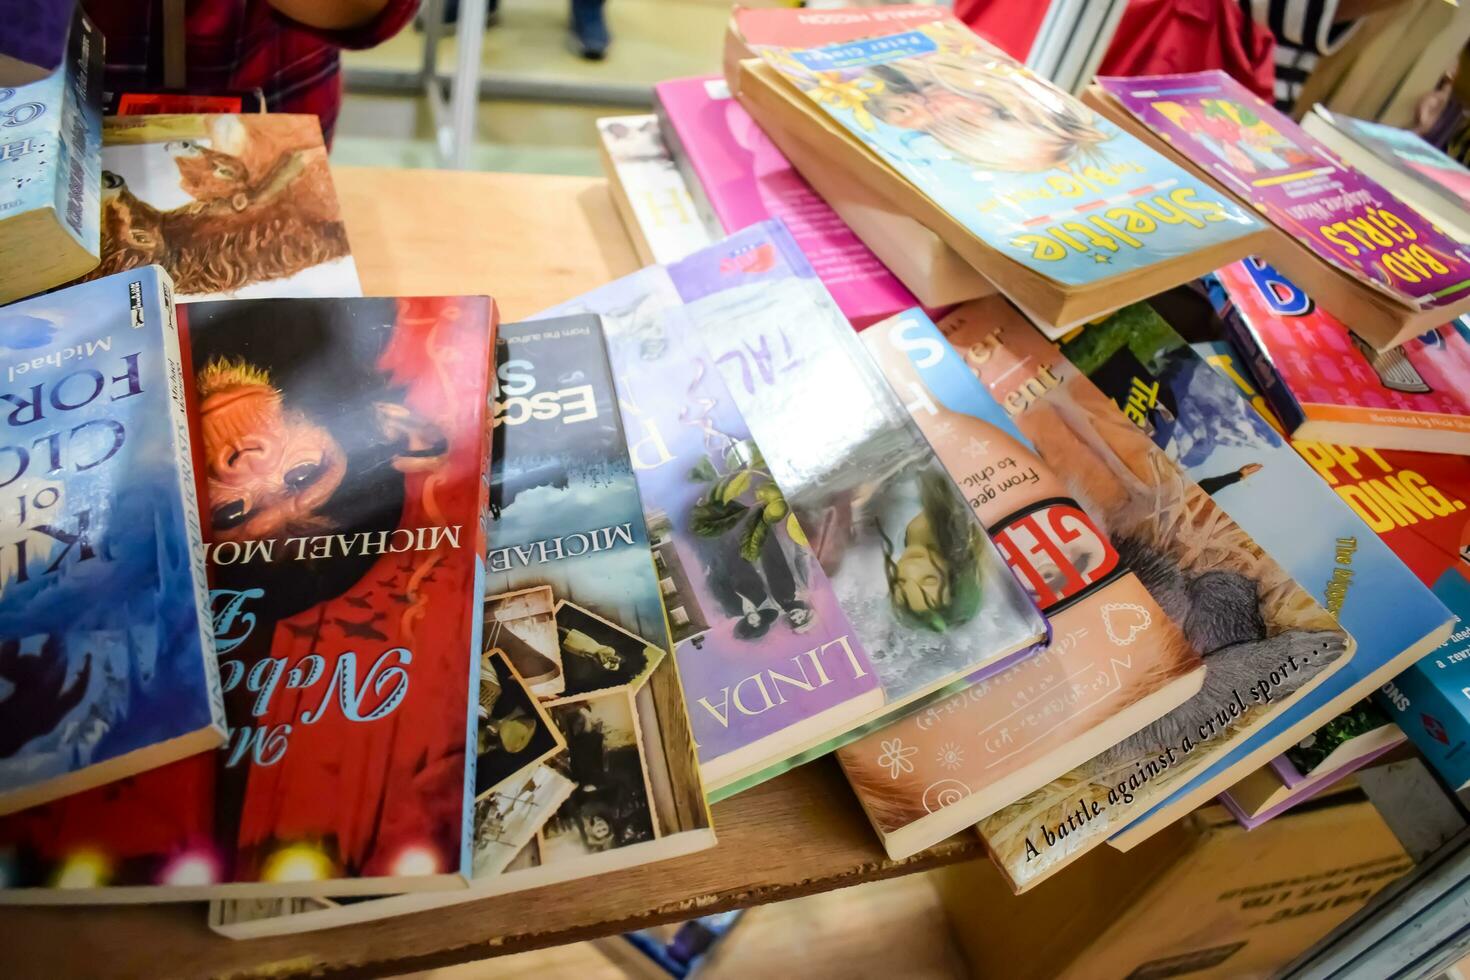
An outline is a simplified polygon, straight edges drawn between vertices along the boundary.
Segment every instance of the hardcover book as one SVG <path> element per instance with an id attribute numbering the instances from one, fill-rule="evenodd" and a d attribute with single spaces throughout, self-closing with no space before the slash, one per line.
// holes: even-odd
<path id="1" fill-rule="evenodd" d="M 740 87 L 757 121 L 802 128 L 825 147 L 829 166 L 844 166 L 913 213 L 1013 300 L 1059 333 L 1066 327 L 1188 279 L 1256 250 L 1269 232 L 1231 198 L 1168 161 L 978 37 L 950 17 L 913 28 L 820 47 L 763 47 L 764 63 L 742 62 Z"/>
<path id="2" fill-rule="evenodd" d="M 102 160 L 102 259 L 98 276 L 157 262 L 172 276 L 181 304 L 203 299 L 361 296 L 361 290 L 335 194 L 317 117 L 271 113 L 230 115 L 162 115 L 110 117 L 104 126 Z"/>
<path id="3" fill-rule="evenodd" d="M 655 85 L 655 99 L 661 130 L 707 224 L 729 233 L 770 218 L 781 218 L 846 317 L 859 329 L 915 305 L 915 299 L 785 158 L 759 126 L 731 95 L 723 77 L 711 76 L 668 80 Z"/>
<path id="4" fill-rule="evenodd" d="M 901 707 L 959 685 L 968 686 L 1033 652 L 1047 637 L 1047 624 L 1010 572 L 960 491 L 888 385 L 782 225 L 772 221 L 750 227 L 668 269 L 687 311 L 689 329 L 699 338 L 743 416 L 769 474 L 809 540 L 857 640 L 883 684 L 885 706 L 877 721 L 895 717 Z"/>
<path id="5" fill-rule="evenodd" d="M 1379 448 L 1470 454 L 1470 327 L 1458 319 L 1409 340 L 1395 350 L 1379 353 L 1280 273 L 1259 259 L 1251 258 L 1216 271 L 1216 277 L 1230 306 L 1225 322 L 1230 339 L 1247 355 L 1246 363 L 1278 418 L 1294 438 Z"/>
<path id="6" fill-rule="evenodd" d="M 1122 741 L 1199 692 L 1204 679 L 1202 660 L 1099 528 L 988 392 L 964 358 L 984 351 L 956 351 L 926 317 L 915 309 L 863 333 L 868 350 L 986 526 L 1006 562 L 1050 622 L 1053 642 L 1044 650 L 958 694 L 936 702 L 839 750 L 840 762 L 891 858 L 900 859 L 931 845 L 1086 762 L 1101 747 Z M 1014 316 L 1003 300 L 994 297 L 975 306 L 992 308 L 997 316 Z"/>
<path id="7" fill-rule="evenodd" d="M 0 814 L 19 810 L 208 750 L 224 741 L 224 706 L 219 689 L 182 380 L 184 376 L 168 278 L 155 266 L 8 306 L 0 315 L 0 376 L 9 410 L 0 474 L 6 502 L 0 512 L 0 669 L 6 693 L 0 763 Z"/>
<path id="8" fill-rule="evenodd" d="M 551 316 L 577 311 L 601 314 L 634 473 L 637 479 L 706 790 L 712 802 L 785 770 L 790 760 L 841 737 L 881 711 L 886 701 L 880 678 L 844 614 L 802 528 L 772 477 L 721 375 L 687 324 L 679 296 L 666 270 L 651 267 L 547 312 Z"/>
<path id="9" fill-rule="evenodd" d="M 1104 841 L 1215 762 L 1351 660 L 1354 641 L 1315 600 L 1083 374 L 1018 315 L 1000 317 L 968 305 L 947 317 L 943 328 L 1034 446 L 1037 455 L 1064 480 L 1070 497 L 1079 502 L 1205 662 L 1205 679 L 1200 693 L 1151 724 L 1059 778 L 981 821 L 978 827 L 994 859 L 1016 891 L 1026 890 Z"/>
<path id="10" fill-rule="evenodd" d="M 475 834 L 496 852 L 466 890 L 314 905 L 214 903 L 211 927 L 236 938 L 299 932 L 438 907 L 672 858 L 714 846 L 714 838 L 669 638 L 655 565 L 598 316 L 582 314 L 502 325 L 497 342 L 489 543 L 486 562 L 484 651 L 500 653 L 537 701 L 566 745 L 543 763 L 570 785 L 557 805 L 558 780 L 525 782 L 519 773 L 483 799 Z M 535 832 L 510 860 L 517 837 L 529 827 Z"/>
<path id="11" fill-rule="evenodd" d="M 1329 148 L 1348 164 L 1378 182 L 1463 243 L 1470 239 L 1470 170 L 1414 133 L 1396 127 L 1337 114 L 1318 104 L 1302 119 L 1302 128 Z"/>
<path id="12" fill-rule="evenodd" d="M 96 268 L 99 260 L 99 174 L 100 170 L 103 39 L 82 11 L 67 9 L 63 16 L 64 60 L 54 73 L 24 85 L 0 88 L 0 118 L 6 134 L 0 144 L 0 289 L 2 304 L 63 284 Z M 6 41 L 18 36 L 17 18 L 7 18 Z M 32 11 L 18 20 L 49 20 L 54 14 L 38 15 Z M 28 4 L 33 7 L 72 5 Z"/>
<path id="13" fill-rule="evenodd" d="M 230 735 L 222 748 L 0 819 L 0 903 L 48 903 L 166 901 L 231 896 L 309 896 L 463 887 L 470 875 L 480 644 L 484 482 L 489 430 L 485 401 L 495 309 L 485 297 L 236 301 L 179 308 L 192 359 L 189 402 L 207 494 L 203 509 L 215 639 Z"/>
<path id="14" fill-rule="evenodd" d="M 1218 328 L 1207 298 L 1183 288 L 1177 296 L 1153 301 L 1170 313 L 1167 321 L 1152 304 L 1137 304 L 1085 329 L 1061 347 L 1064 354 L 1086 375 L 1259 546 L 1262 551 L 1308 591 L 1356 641 L 1356 653 L 1333 672 L 1185 780 L 1113 838 L 1113 844 L 1126 849 L 1265 764 L 1442 642 L 1450 627 L 1450 615 L 1349 508 L 1343 505 L 1255 410 L 1236 386 L 1208 363 L 1169 324 L 1202 334 Z"/>
<path id="15" fill-rule="evenodd" d="M 690 188 L 665 143 L 659 118 L 652 114 L 600 118 L 597 122 L 603 165 L 614 200 L 640 260 L 646 264 L 675 261 L 719 238 L 718 225 L 706 225 L 696 208 Z"/>
<path id="16" fill-rule="evenodd" d="M 1376 349 L 1387 350 L 1470 309 L 1470 258 L 1460 244 L 1433 227 L 1430 222 L 1371 178 L 1343 164 L 1322 144 L 1222 71 L 1189 74 L 1100 79 L 1088 92 L 1093 107 L 1150 139 L 1268 218 L 1280 232 L 1264 251 L 1269 260 L 1355 329 Z"/>

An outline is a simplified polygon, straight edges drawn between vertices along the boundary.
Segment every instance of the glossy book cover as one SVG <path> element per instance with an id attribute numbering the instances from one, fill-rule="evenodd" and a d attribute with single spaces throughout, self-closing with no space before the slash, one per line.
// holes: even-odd
<path id="1" fill-rule="evenodd" d="M 731 97 L 725 80 L 716 76 L 670 79 L 654 86 L 666 138 L 678 147 L 677 155 L 687 162 L 717 223 L 728 233 L 774 217 L 782 220 L 845 315 L 861 327 L 915 305 L 917 301 L 796 170 L 744 108 Z"/>
<path id="2" fill-rule="evenodd" d="M 7 402 L 5 447 L 0 448 L 0 658 L 4 722 L 0 750 L 0 813 L 21 809 L 212 748 L 224 739 L 224 708 L 219 689 L 183 388 L 183 369 L 169 281 L 155 266 L 7 306 L 0 315 L 0 398 Z"/>
<path id="3" fill-rule="evenodd" d="M 772 476 L 810 542 L 861 647 L 882 683 L 887 713 L 957 683 L 971 684 L 1032 652 L 1048 635 L 1045 620 L 1013 577 L 962 494 L 890 388 L 780 222 L 767 222 L 747 229 L 668 268 L 691 325 L 733 398 Z"/>
<path id="4" fill-rule="evenodd" d="M 868 329 L 862 336 L 870 352 L 991 534 L 1007 564 L 1051 622 L 1053 642 L 1046 649 L 960 693 L 931 704 L 841 749 L 838 759 L 893 858 L 904 857 L 959 830 L 1086 761 L 1099 747 L 1125 739 L 1198 692 L 1205 676 L 1201 659 L 1098 526 L 1029 444 L 965 359 L 985 357 L 985 348 L 955 350 L 923 313 L 914 310 Z M 1020 316 L 997 297 L 974 305 L 998 317 Z"/>
<path id="5" fill-rule="evenodd" d="M 0 820 L 0 902 L 155 901 L 236 895 L 360 894 L 464 885 L 469 875 L 481 613 L 483 473 L 489 428 L 485 404 L 495 309 L 485 297 L 238 301 L 180 309 L 194 367 L 190 403 L 207 494 L 203 510 L 219 669 L 230 730 L 223 748 Z"/>
<path id="6" fill-rule="evenodd" d="M 1312 689 L 1178 787 L 1157 807 L 1182 807 L 1221 790 L 1249 770 L 1259 767 L 1334 716 L 1333 705 L 1366 697 L 1378 685 L 1440 641 L 1451 617 L 1439 602 L 1259 414 L 1233 382 L 1198 354 L 1151 304 L 1129 306 L 1100 323 L 1089 326 L 1060 347 L 1074 366 L 1088 377 L 1272 559 L 1307 589 L 1357 642 L 1353 656 Z M 1170 306 L 1172 320 L 1193 333 L 1215 329 L 1192 318 L 1213 318 L 1208 299 L 1196 296 L 1193 306 Z"/>
<path id="7" fill-rule="evenodd" d="M 1353 655 L 1353 640 L 1320 604 L 1056 348 L 1020 318 L 980 317 L 971 303 L 947 317 L 943 325 L 955 346 L 986 354 L 970 359 L 994 396 L 1016 419 L 1016 424 L 1099 526 L 1160 606 L 1204 659 L 1205 677 L 1202 691 L 1153 723 L 1056 780 L 982 820 L 978 827 L 992 855 L 1018 892 L 1031 887 L 1123 829 L 1341 668 Z"/>
<path id="8" fill-rule="evenodd" d="M 1220 183 L 1245 198 L 1294 239 L 1307 245 L 1327 262 L 1417 308 L 1453 303 L 1470 293 L 1470 259 L 1461 246 L 1376 182 L 1342 163 L 1327 148 L 1270 105 L 1219 70 L 1189 74 L 1097 79 L 1104 91 L 1149 128 L 1208 171 Z"/>
<path id="9" fill-rule="evenodd" d="M 1361 427 L 1344 430 L 1362 436 L 1352 441 L 1388 448 L 1417 448 L 1402 442 L 1418 439 L 1426 430 L 1447 436 L 1439 449 L 1470 453 L 1470 328 L 1459 319 L 1410 340 L 1394 350 L 1378 353 L 1275 269 L 1258 259 L 1253 258 L 1218 269 L 1215 276 L 1231 306 L 1225 322 L 1240 347 L 1263 358 L 1247 362 L 1254 373 L 1272 382 L 1264 390 L 1284 424 L 1293 432 L 1309 422 Z"/>
<path id="10" fill-rule="evenodd" d="M 1059 283 L 1085 286 L 1259 231 L 1261 225 L 1228 196 L 1199 180 L 1041 78 L 951 18 L 915 28 L 817 48 L 761 48 L 761 56 L 875 154 L 989 247 Z"/>
<path id="11" fill-rule="evenodd" d="M 648 268 L 547 312 L 547 317 L 583 310 L 601 315 L 633 468 L 640 490 L 706 790 L 717 801 L 726 785 L 768 772 L 773 775 L 791 757 L 851 728 L 884 703 L 880 682 L 807 543 L 806 535 L 772 478 L 725 383 L 685 321 L 680 298 L 664 268 Z"/>

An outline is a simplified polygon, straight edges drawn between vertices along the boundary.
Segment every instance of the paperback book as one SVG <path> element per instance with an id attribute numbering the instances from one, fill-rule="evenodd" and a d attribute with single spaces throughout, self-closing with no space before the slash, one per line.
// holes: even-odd
<path id="1" fill-rule="evenodd" d="M 846 317 L 859 329 L 916 304 L 910 293 L 799 174 L 731 94 L 723 77 L 712 76 L 666 80 L 655 85 L 655 99 L 661 132 L 684 176 L 707 227 L 721 228 L 720 236 L 771 218 L 781 219 Z"/>
<path id="2" fill-rule="evenodd" d="M 41 27 L 60 12 L 63 61 L 54 73 L 15 87 L 0 87 L 0 114 L 5 132 L 0 148 L 0 286 L 0 303 L 6 303 L 61 285 L 96 268 L 100 255 L 98 214 L 101 137 L 103 39 L 80 9 L 65 4 L 35 4 L 27 6 L 57 8 L 47 14 L 30 13 L 18 19 L 40 21 L 30 26 Z M 24 34 L 14 18 L 9 18 L 0 50 Z"/>
<path id="3" fill-rule="evenodd" d="M 482 797 L 475 834 L 494 847 L 495 859 L 464 890 L 303 907 L 217 902 L 210 915 L 213 929 L 236 938 L 292 933 L 381 918 L 594 875 L 692 853 L 714 844 L 651 550 L 598 316 L 581 314 L 500 326 L 491 409 L 495 436 L 489 494 L 489 548 L 486 554 L 483 650 L 503 657 L 559 733 L 566 750 L 549 754 L 543 763 L 560 779 L 531 780 L 520 772 Z M 515 833 L 525 835 L 528 827 L 535 831 L 517 851 Z M 561 779 L 571 785 L 554 805 Z"/>
<path id="4" fill-rule="evenodd" d="M 1370 177 L 1344 165 L 1322 144 L 1220 70 L 1192 74 L 1100 79 L 1088 92 L 1092 106 L 1151 139 L 1155 144 L 1193 167 L 1270 220 L 1280 232 L 1264 251 L 1269 260 L 1360 333 L 1376 349 L 1387 350 L 1470 309 L 1470 258 L 1460 245 Z"/>
<path id="5" fill-rule="evenodd" d="M 712 802 L 784 770 L 790 759 L 842 737 L 882 710 L 886 700 L 881 680 L 846 618 L 797 518 L 774 480 L 719 371 L 688 326 L 678 292 L 665 269 L 650 267 L 547 312 L 550 317 L 576 311 L 601 314 L 634 474 L 639 488 L 706 791 Z"/>
<path id="6" fill-rule="evenodd" d="M 1302 119 L 1302 128 L 1329 148 L 1346 163 L 1378 182 L 1464 244 L 1470 237 L 1470 170 L 1414 133 L 1396 127 L 1333 113 L 1319 103 Z"/>
<path id="7" fill-rule="evenodd" d="M 829 166 L 847 167 L 919 218 L 1019 305 L 1060 334 L 1068 326 L 1179 283 L 1256 250 L 1269 232 L 1227 195 L 1168 161 L 974 34 L 951 17 L 914 27 L 821 47 L 762 47 L 763 64 L 743 62 L 741 84 L 756 120 L 794 128 L 797 120 L 826 150 Z"/>
<path id="8" fill-rule="evenodd" d="M 697 210 L 687 182 L 664 141 L 659 117 L 651 114 L 600 118 L 597 123 L 602 161 L 612 195 L 640 260 L 645 264 L 673 262 L 721 237 L 716 225 L 707 225 Z"/>
<path id="9" fill-rule="evenodd" d="M 224 704 L 220 693 L 183 389 L 184 373 L 168 278 L 154 266 L 8 306 L 0 315 L 0 376 L 9 410 L 0 472 L 5 502 L 0 508 L 0 669 L 6 692 L 0 754 L 0 814 L 13 812 L 214 748 L 224 740 Z"/>
<path id="10" fill-rule="evenodd" d="M 1009 570 L 962 494 L 882 376 L 780 222 L 768 222 L 748 228 L 668 269 L 687 313 L 689 328 L 703 345 L 748 426 L 768 473 L 807 537 L 864 654 L 872 664 L 884 691 L 883 721 L 917 700 L 979 681 L 1035 651 L 1047 639 L 1047 624 Z"/>
<path id="11" fill-rule="evenodd" d="M 1461 692 L 1470 679 L 1457 683 L 1456 666 L 1470 659 L 1470 632 L 1463 628 L 1470 615 L 1470 505 L 1459 489 L 1470 485 L 1470 458 L 1458 455 L 1416 453 L 1295 440 L 1292 446 L 1451 613 L 1453 630 L 1439 647 L 1405 669 L 1373 695 L 1376 701 L 1453 786 L 1470 778 L 1470 772 L 1456 769 L 1470 749 L 1470 705 Z M 1217 341 L 1211 361 L 1236 383 L 1268 419 L 1269 407 L 1257 393 L 1228 345 Z M 1414 706 L 1402 690 L 1424 678 L 1443 679 L 1447 698 L 1425 689 L 1420 704 Z M 1219 304 L 1225 299 L 1218 291 L 1211 296 Z"/>
<path id="12" fill-rule="evenodd" d="M 1225 323 L 1228 336 L 1245 355 L 1247 365 L 1277 417 L 1294 438 L 1387 449 L 1470 454 L 1470 328 L 1461 318 L 1406 341 L 1401 347 L 1383 353 L 1374 350 L 1341 321 L 1320 307 L 1303 291 L 1262 260 L 1250 258 L 1214 273 L 1229 302 Z"/>
<path id="13" fill-rule="evenodd" d="M 1353 642 L 1324 609 L 1080 371 L 1017 314 L 966 306 L 947 317 L 942 327 L 1033 445 L 1037 455 L 1053 469 L 1170 619 L 1204 660 L 1206 678 L 1199 693 L 1154 722 L 1057 779 L 980 821 L 978 828 L 998 866 L 1017 892 L 1030 888 L 1118 832 L 1159 801 L 1166 798 L 1345 665 L 1352 658 Z"/>
<path id="14" fill-rule="evenodd" d="M 1259 546 L 1262 551 L 1308 591 L 1356 641 L 1356 652 L 1335 670 L 1167 794 L 1112 839 L 1116 847 L 1132 846 L 1266 763 L 1442 642 L 1450 627 L 1450 615 L 1355 514 L 1331 493 L 1228 379 L 1214 369 L 1170 326 L 1170 320 L 1193 332 L 1210 332 L 1217 326 L 1207 297 L 1182 289 L 1182 297 L 1154 300 L 1171 315 L 1169 322 L 1150 304 L 1137 304 L 1087 328 L 1062 346 L 1063 354 L 1088 377 Z"/>
<path id="15" fill-rule="evenodd" d="M 1099 747 L 1121 742 L 1199 692 L 1204 679 L 1203 662 L 1098 526 L 1044 462 L 966 362 L 923 314 L 914 310 L 871 328 L 862 335 L 870 353 L 992 536 L 1008 566 L 1048 618 L 1053 642 L 1044 650 L 962 692 L 936 702 L 841 749 L 838 758 L 891 858 L 904 858 L 960 830 L 1087 761 Z M 974 305 L 994 308 L 997 317 L 1014 315 L 1000 298 Z"/>
<path id="16" fill-rule="evenodd" d="M 109 117 L 104 128 L 102 158 L 102 257 L 97 276 L 153 263 L 161 264 L 173 279 L 181 304 L 203 299 L 361 296 L 361 289 L 332 182 L 319 122 L 315 116 L 268 113 L 229 115 L 158 115 Z"/>
<path id="17" fill-rule="evenodd" d="M 469 877 L 481 629 L 483 472 L 490 433 L 485 402 L 495 308 L 485 297 L 380 299 L 234 301 L 179 308 L 179 320 L 191 350 L 192 384 L 185 384 L 207 494 L 202 507 L 215 641 L 230 737 L 220 749 L 0 818 L 0 903 L 154 902 L 232 896 L 309 896 L 463 887 Z"/>

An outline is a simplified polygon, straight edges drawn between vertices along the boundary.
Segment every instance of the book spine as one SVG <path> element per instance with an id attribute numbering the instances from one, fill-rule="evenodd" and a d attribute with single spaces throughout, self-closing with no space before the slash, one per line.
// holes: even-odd
<path id="1" fill-rule="evenodd" d="M 189 570 L 194 592 L 201 654 L 205 661 L 203 674 L 208 679 L 210 712 L 215 725 L 222 731 L 227 731 L 225 707 L 219 679 L 213 625 L 212 606 L 206 568 L 206 560 L 189 428 L 189 420 L 185 396 L 186 376 L 182 357 L 172 285 L 168 275 L 160 268 L 155 268 L 158 307 L 163 315 L 159 326 L 168 387 L 169 419 L 183 517 L 189 550 Z"/>
<path id="2" fill-rule="evenodd" d="M 727 229 L 718 214 L 695 167 L 677 126 L 661 94 L 656 91 L 654 101 L 660 136 L 686 188 L 695 209 L 696 216 L 710 237 L 711 241 L 717 241 L 734 229 Z"/>
<path id="3" fill-rule="evenodd" d="M 1462 697 L 1457 704 L 1452 696 L 1426 675 L 1426 661 L 1416 665 L 1382 686 L 1373 696 L 1454 791 L 1470 787 L 1470 696 Z"/>
<path id="4" fill-rule="evenodd" d="M 1211 297 L 1216 303 L 1216 309 L 1226 329 L 1227 337 L 1240 353 L 1248 372 L 1260 388 L 1262 394 L 1287 433 L 1293 433 L 1305 423 L 1307 417 L 1300 404 L 1278 374 L 1264 348 L 1243 313 L 1228 297 L 1216 294 L 1219 288 L 1212 288 Z"/>
<path id="5" fill-rule="evenodd" d="M 100 172 L 103 39 L 79 8 L 72 24 L 68 46 L 66 78 L 61 91 L 61 108 L 57 134 L 60 148 L 57 158 L 56 212 L 71 235 L 93 256 L 100 255 L 100 207 L 95 198 L 98 192 L 94 186 Z"/>

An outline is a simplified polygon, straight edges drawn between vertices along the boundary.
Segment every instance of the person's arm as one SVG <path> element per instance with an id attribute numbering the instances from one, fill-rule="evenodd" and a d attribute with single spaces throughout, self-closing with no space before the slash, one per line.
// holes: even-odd
<path id="1" fill-rule="evenodd" d="M 1271 31 L 1279 42 L 1325 55 L 1333 53 L 1347 40 L 1363 17 L 1397 5 L 1402 0 L 1249 0 L 1249 8 L 1254 20 Z"/>
<path id="2" fill-rule="evenodd" d="M 420 0 L 266 0 L 278 16 L 318 36 L 325 42 L 339 48 L 360 49 L 373 47 L 398 33 L 418 11 Z"/>

